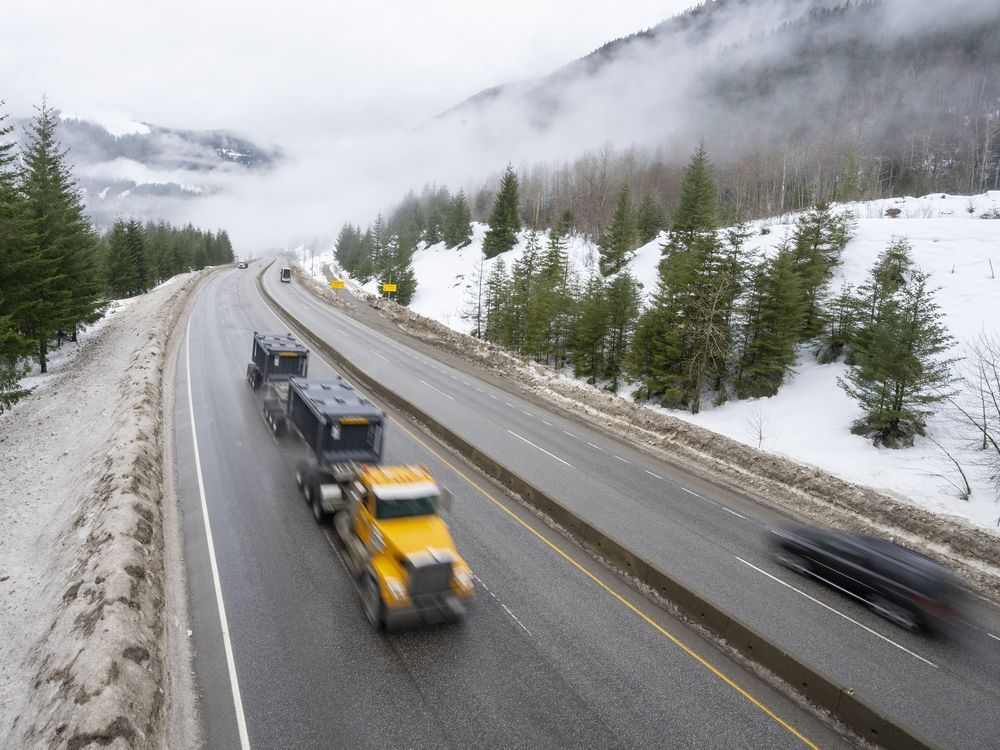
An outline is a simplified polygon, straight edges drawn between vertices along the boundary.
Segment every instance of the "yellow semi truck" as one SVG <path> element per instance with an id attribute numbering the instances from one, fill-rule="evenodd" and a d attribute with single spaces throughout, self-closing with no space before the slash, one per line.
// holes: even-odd
<path id="1" fill-rule="evenodd" d="M 435 481 L 424 466 L 379 466 L 384 446 L 385 415 L 341 378 L 324 380 L 290 377 L 284 402 L 270 407 L 272 419 L 299 437 L 309 447 L 309 458 L 296 466 L 296 480 L 318 523 L 332 522 L 342 549 L 342 559 L 357 584 L 366 617 L 375 630 L 461 619 L 475 594 L 474 576 L 456 549 L 440 511 L 451 505 L 451 494 Z"/>

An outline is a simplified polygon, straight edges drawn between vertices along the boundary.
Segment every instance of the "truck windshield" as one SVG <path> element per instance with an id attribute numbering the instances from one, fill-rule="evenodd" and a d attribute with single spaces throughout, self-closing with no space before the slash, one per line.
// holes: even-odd
<path id="1" fill-rule="evenodd" d="M 376 517 L 380 520 L 436 514 L 438 497 L 435 495 L 422 497 L 384 499 L 378 498 L 376 504 Z"/>

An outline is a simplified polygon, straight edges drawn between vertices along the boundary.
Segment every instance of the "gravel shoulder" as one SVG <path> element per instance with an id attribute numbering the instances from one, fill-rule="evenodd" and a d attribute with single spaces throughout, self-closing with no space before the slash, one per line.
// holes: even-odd
<path id="1" fill-rule="evenodd" d="M 168 747 L 164 729 L 177 701 L 189 707 L 177 711 L 187 725 L 172 734 L 187 746 L 197 745 L 192 689 L 183 676 L 191 670 L 185 649 L 187 612 L 182 560 L 178 557 L 176 507 L 169 507 L 171 480 L 167 470 L 164 387 L 173 372 L 166 364 L 171 335 L 204 273 L 188 274 L 130 302 L 101 327 L 45 386 L 0 418 L 0 619 L 5 625 L 0 651 L 0 747 Z M 170 602 L 170 620 L 164 616 L 165 603 Z"/>

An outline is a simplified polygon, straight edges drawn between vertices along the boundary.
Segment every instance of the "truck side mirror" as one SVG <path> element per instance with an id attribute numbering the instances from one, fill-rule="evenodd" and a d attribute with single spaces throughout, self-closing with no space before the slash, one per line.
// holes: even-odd
<path id="1" fill-rule="evenodd" d="M 453 494 L 447 487 L 441 487 L 440 504 L 444 511 L 449 512 L 452 510 L 453 502 Z"/>

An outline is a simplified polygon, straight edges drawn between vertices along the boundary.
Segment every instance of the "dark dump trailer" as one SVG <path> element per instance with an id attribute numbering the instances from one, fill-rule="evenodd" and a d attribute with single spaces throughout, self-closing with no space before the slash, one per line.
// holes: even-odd
<path id="1" fill-rule="evenodd" d="M 284 404 L 287 400 L 288 381 L 294 377 L 305 377 L 308 373 L 308 349 L 290 334 L 270 334 L 254 332 L 251 362 L 247 364 L 246 379 L 253 392 L 265 388 L 263 407 L 264 417 L 272 431 L 277 435 L 284 431 Z"/>

